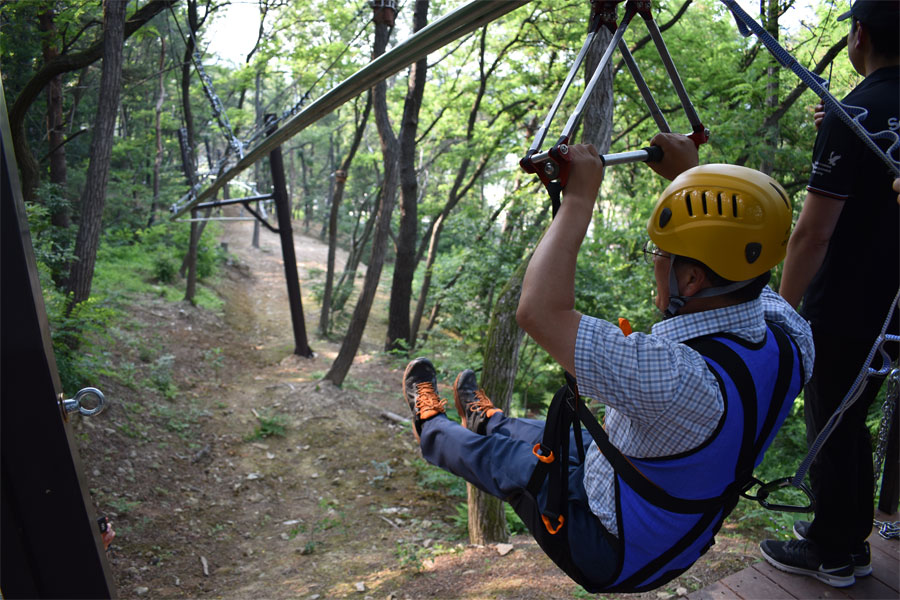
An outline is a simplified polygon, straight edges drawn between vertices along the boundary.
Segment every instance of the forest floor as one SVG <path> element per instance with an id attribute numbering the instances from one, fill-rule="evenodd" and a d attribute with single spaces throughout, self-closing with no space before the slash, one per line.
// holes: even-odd
<path id="1" fill-rule="evenodd" d="M 223 239 L 232 258 L 216 286 L 225 303 L 221 313 L 147 297 L 131 303 L 129 328 L 111 331 L 112 376 L 99 385 L 113 404 L 105 415 L 72 422 L 95 510 L 110 517 L 118 534 L 107 554 L 120 598 L 179 598 L 540 599 L 591 597 L 559 571 L 527 535 L 512 536 L 509 545 L 469 546 L 456 507 L 462 500 L 422 480 L 424 465 L 409 426 L 384 417 L 386 412 L 409 416 L 401 392 L 402 362 L 380 352 L 386 326 L 386 290 L 379 293 L 363 343 L 342 390 L 321 381 L 339 349 L 339 342 L 315 337 L 318 309 L 309 294 L 309 280 L 325 269 L 327 247 L 316 238 L 294 234 L 306 321 L 315 358 L 293 356 L 293 338 L 278 236 L 263 230 L 259 249 L 250 247 L 252 223 L 230 222 Z M 741 536 L 726 523 L 713 548 L 694 567 L 662 589 L 628 597 L 658 600 L 683 596 L 758 560 L 757 540 Z M 445 397 L 452 382 L 438 382 Z"/>

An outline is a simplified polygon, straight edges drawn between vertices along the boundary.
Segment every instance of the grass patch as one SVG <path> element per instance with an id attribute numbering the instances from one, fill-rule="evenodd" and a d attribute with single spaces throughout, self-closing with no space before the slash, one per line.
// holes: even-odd
<path id="1" fill-rule="evenodd" d="M 258 422 L 253 432 L 244 437 L 244 441 L 252 441 L 272 437 L 283 437 L 286 435 L 287 419 L 282 415 L 260 414 L 255 414 L 256 418 Z"/>

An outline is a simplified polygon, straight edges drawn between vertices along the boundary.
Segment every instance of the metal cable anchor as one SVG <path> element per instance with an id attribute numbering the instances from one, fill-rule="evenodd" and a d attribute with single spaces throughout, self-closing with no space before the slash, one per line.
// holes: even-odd
<path id="1" fill-rule="evenodd" d="M 104 411 L 108 405 L 104 395 L 99 389 L 91 387 L 81 389 L 72 399 L 64 399 L 60 400 L 60 405 L 63 412 L 63 416 L 67 420 L 69 413 L 77 412 L 86 417 L 94 416 Z M 92 408 L 87 408 L 81 403 L 87 396 L 94 396 L 97 400 L 97 404 Z"/>

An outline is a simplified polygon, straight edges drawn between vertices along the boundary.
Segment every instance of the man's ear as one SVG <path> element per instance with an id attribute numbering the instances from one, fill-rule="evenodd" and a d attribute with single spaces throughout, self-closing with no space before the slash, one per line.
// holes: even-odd
<path id="1" fill-rule="evenodd" d="M 860 22 L 857 22 L 856 27 L 856 32 L 854 38 L 852 42 L 857 49 L 863 49 L 864 44 L 868 44 L 869 35 L 867 26 Z"/>
<path id="2" fill-rule="evenodd" d="M 677 265 L 678 271 L 678 276 L 679 290 L 682 295 L 689 297 L 693 296 L 710 285 L 706 272 L 703 268 L 693 263 Z"/>

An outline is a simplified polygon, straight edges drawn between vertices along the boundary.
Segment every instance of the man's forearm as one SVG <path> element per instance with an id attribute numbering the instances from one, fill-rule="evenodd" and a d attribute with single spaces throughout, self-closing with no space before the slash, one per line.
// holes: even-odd
<path id="1" fill-rule="evenodd" d="M 573 146 L 569 150 L 573 160 L 571 176 L 566 188 L 562 205 L 531 259 L 523 280 L 522 291 L 516 317 L 519 324 L 529 335 L 569 372 L 574 374 L 574 347 L 581 315 L 575 309 L 575 272 L 578 253 L 592 217 L 594 205 L 602 178 L 602 165 L 594 147 Z"/>
<path id="2" fill-rule="evenodd" d="M 814 241 L 808 237 L 799 237 L 795 235 L 789 241 L 779 293 L 793 308 L 797 308 L 808 286 L 821 266 L 829 244 Z"/>
<path id="3" fill-rule="evenodd" d="M 798 220 L 788 244 L 781 285 L 778 292 L 792 307 L 797 308 L 808 286 L 823 263 L 833 233 L 844 205 L 844 201 L 831 198 L 812 192 L 808 192 Z"/>

